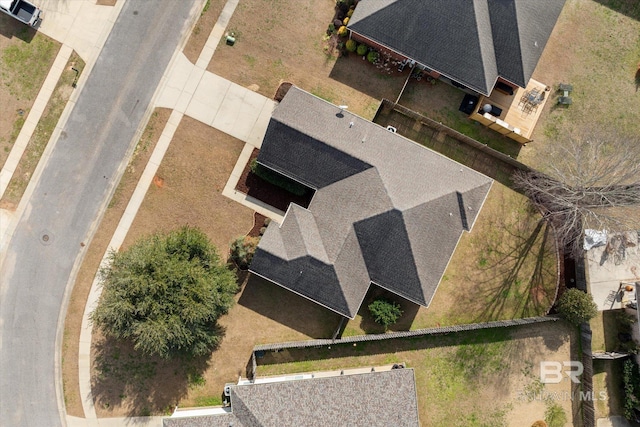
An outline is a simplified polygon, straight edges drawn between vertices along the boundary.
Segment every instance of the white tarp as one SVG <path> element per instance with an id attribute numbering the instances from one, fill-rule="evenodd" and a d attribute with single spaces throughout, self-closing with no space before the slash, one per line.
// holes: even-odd
<path id="1" fill-rule="evenodd" d="M 597 247 L 602 246 L 607 244 L 607 230 L 602 230 L 586 229 L 585 232 L 584 245 L 584 249 L 587 250 Z"/>

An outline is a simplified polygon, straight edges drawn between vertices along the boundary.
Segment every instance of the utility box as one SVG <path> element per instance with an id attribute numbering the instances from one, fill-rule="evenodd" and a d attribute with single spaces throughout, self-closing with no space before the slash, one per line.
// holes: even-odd
<path id="1" fill-rule="evenodd" d="M 226 44 L 230 46 L 232 46 L 234 45 L 236 40 L 234 36 L 232 35 L 227 35 L 226 38 Z"/>

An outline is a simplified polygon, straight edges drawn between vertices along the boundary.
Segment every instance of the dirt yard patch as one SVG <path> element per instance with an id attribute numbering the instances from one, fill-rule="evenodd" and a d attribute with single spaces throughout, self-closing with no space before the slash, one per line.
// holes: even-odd
<path id="1" fill-rule="evenodd" d="M 125 344 L 112 342 L 96 333 L 92 346 L 94 392 L 98 416 L 114 416 L 163 414 L 176 405 L 185 406 L 219 404 L 224 383 L 236 381 L 239 374 L 244 374 L 253 346 L 258 343 L 324 337 L 330 337 L 339 324 L 338 316 L 273 284 L 241 274 L 242 290 L 237 296 L 237 304 L 219 322 L 227 331 L 222 343 L 209 359 L 191 361 L 177 360 L 169 362 L 141 357 Z M 179 126 L 169 149 L 158 171 L 162 185 L 152 184 L 125 241 L 125 247 L 144 235 L 161 231 L 167 231 L 185 224 L 199 227 L 205 231 L 219 249 L 222 257 L 226 258 L 229 244 L 233 239 L 250 231 L 254 225 L 253 211 L 222 196 L 221 192 L 235 164 L 243 146 L 242 142 L 185 116 Z M 116 201 L 126 196 L 119 193 Z"/>
<path id="2" fill-rule="evenodd" d="M 355 54 L 339 58 L 330 51 L 325 51 L 327 43 L 323 38 L 334 14 L 335 0 L 304 0 L 293 2 L 282 0 L 258 0 L 250 2 L 240 2 L 227 28 L 236 38 L 235 45 L 229 46 L 221 41 L 207 69 L 245 87 L 257 84 L 259 93 L 269 97 L 273 97 L 281 81 L 287 81 L 317 96 L 334 103 L 348 105 L 350 110 L 370 120 L 374 115 L 380 99 L 384 98 L 396 99 L 409 72 L 384 74 Z"/>
<path id="3" fill-rule="evenodd" d="M 572 330 L 563 323 L 552 323 L 526 326 L 504 330 L 490 330 L 453 334 L 447 336 L 394 340 L 345 346 L 333 345 L 329 348 L 297 350 L 284 350 L 277 353 L 268 353 L 258 360 L 258 376 L 275 375 L 384 365 L 403 362 L 415 371 L 420 421 L 425 426 L 458 426 L 463 427 L 488 425 L 521 427 L 531 425 L 534 421 L 545 418 L 545 410 L 554 404 L 558 405 L 570 425 L 572 410 L 570 398 L 562 399 L 564 393 L 571 395 L 570 381 L 544 385 L 539 382 L 539 365 L 542 360 L 562 361 L 571 360 L 576 351 L 572 346 Z M 556 399 L 543 399 L 544 393 L 559 393 Z"/>
<path id="4" fill-rule="evenodd" d="M 156 174 L 163 182 L 162 186 L 150 185 L 143 203 L 124 242 L 124 249 L 143 236 L 162 231 L 166 232 L 187 224 L 201 228 L 211 239 L 220 252 L 221 258 L 226 260 L 229 244 L 234 238 L 245 234 L 253 227 L 253 211 L 225 197 L 221 193 L 243 146 L 242 142 L 188 117 L 184 117 L 178 128 L 167 153 Z"/>
<path id="5" fill-rule="evenodd" d="M 0 167 L 3 166 L 41 87 L 58 52 L 60 47 L 59 43 L 3 13 L 0 17 L 0 97 L 1 101 L 0 106 Z"/>
<path id="6" fill-rule="evenodd" d="M 167 109 L 156 109 L 153 113 L 141 139 L 138 143 L 133 156 L 117 188 L 114 196 L 88 248 L 74 285 L 67 312 L 63 337 L 62 366 L 65 406 L 68 414 L 73 416 L 84 417 L 78 385 L 78 347 L 82 318 L 86 302 L 94 277 L 113 234 L 143 171 L 150 157 L 171 112 Z"/>

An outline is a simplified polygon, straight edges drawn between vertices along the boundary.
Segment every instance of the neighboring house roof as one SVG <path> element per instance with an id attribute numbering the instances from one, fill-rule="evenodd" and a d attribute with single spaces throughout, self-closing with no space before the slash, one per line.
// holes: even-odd
<path id="1" fill-rule="evenodd" d="M 418 62 L 482 94 L 489 95 L 499 76 L 521 87 L 525 87 L 531 77 L 566 0 L 360 0 L 348 24 L 350 30 Z"/>
<path id="2" fill-rule="evenodd" d="M 273 113 L 258 158 L 260 163 L 317 190 L 307 210 L 291 203 L 282 224 L 271 223 L 261 240 L 250 267 L 251 271 L 349 318 L 354 319 L 371 282 L 425 307 L 431 300 L 462 232 L 470 230 L 492 184 L 490 178 L 357 116 L 347 112 L 339 113 L 339 108 L 293 86 Z"/>
<path id="3" fill-rule="evenodd" d="M 304 426 L 361 426 L 365 427 L 380 426 L 419 427 L 414 370 L 405 368 L 386 371 L 318 378 L 245 385 L 234 385 L 230 387 L 232 413 L 183 418 L 164 418 L 163 427 L 227 427 L 231 425 L 235 427 Z"/>

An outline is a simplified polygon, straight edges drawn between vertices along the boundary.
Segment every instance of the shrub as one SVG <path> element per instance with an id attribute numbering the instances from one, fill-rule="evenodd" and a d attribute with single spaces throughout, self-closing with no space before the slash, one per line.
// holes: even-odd
<path id="1" fill-rule="evenodd" d="M 330 23 L 328 27 L 327 34 L 333 34 L 335 31 L 335 25 L 332 23 Z"/>
<path id="2" fill-rule="evenodd" d="M 348 16 L 344 18 L 342 22 L 342 23 L 345 27 L 348 23 L 350 18 Z"/>
<path id="3" fill-rule="evenodd" d="M 547 425 L 545 421 L 539 420 L 535 422 L 534 422 L 531 427 L 547 427 Z"/>
<path id="4" fill-rule="evenodd" d="M 365 44 L 361 44 L 359 45 L 358 46 L 356 52 L 359 56 L 363 56 L 367 53 L 368 49 L 368 48 Z"/>
<path id="5" fill-rule="evenodd" d="M 295 195 L 300 196 L 306 195 L 307 187 L 289 178 L 261 165 L 254 159 L 250 164 L 250 168 L 253 173 L 265 181 L 277 186 Z"/>
<path id="6" fill-rule="evenodd" d="M 346 50 L 349 52 L 355 52 L 357 48 L 357 44 L 354 40 L 350 39 L 346 41 L 345 46 Z"/>
<path id="7" fill-rule="evenodd" d="M 639 396 L 640 394 L 640 376 L 638 372 L 638 367 L 631 358 L 624 361 L 623 370 L 623 380 L 624 402 L 624 416 L 629 420 L 633 419 L 634 415 L 634 409 L 640 402 Z"/>
<path id="8" fill-rule="evenodd" d="M 385 328 L 396 323 L 403 313 L 399 304 L 385 299 L 377 299 L 371 303 L 368 307 L 370 313 L 374 319 L 375 322 L 384 326 Z"/>
<path id="9" fill-rule="evenodd" d="M 342 25 L 338 30 L 337 34 L 342 37 L 347 35 L 347 30 L 346 26 Z"/>
<path id="10" fill-rule="evenodd" d="M 245 270 L 249 267 L 260 239 L 256 237 L 244 236 L 245 237 L 240 237 L 233 241 L 230 246 L 230 257 L 240 269 Z"/>
<path id="11" fill-rule="evenodd" d="M 378 60 L 379 56 L 378 52 L 374 51 L 370 51 L 367 55 L 367 59 L 370 63 L 374 63 Z"/>
<path id="12" fill-rule="evenodd" d="M 577 289 L 573 288 L 566 291 L 559 300 L 557 307 L 558 311 L 567 321 L 576 326 L 588 321 L 597 315 L 597 306 L 590 295 Z"/>
<path id="13" fill-rule="evenodd" d="M 354 11 L 354 9 L 349 9 L 349 11 L 347 13 L 347 17 L 349 18 L 353 15 Z"/>
<path id="14" fill-rule="evenodd" d="M 333 22 L 334 29 L 337 28 L 341 27 L 343 25 L 342 20 L 338 19 L 335 19 Z"/>

